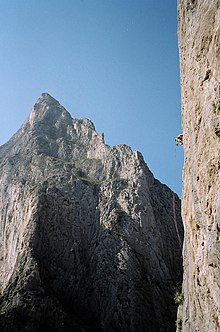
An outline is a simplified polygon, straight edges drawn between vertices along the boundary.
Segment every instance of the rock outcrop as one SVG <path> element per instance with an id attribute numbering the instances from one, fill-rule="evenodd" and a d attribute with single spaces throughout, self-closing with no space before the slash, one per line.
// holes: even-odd
<path id="1" fill-rule="evenodd" d="M 139 152 L 133 152 L 128 146 L 118 145 L 112 148 L 105 144 L 103 134 L 98 134 L 90 120 L 82 120 L 72 119 L 70 115 L 57 101 L 47 94 L 42 94 L 22 127 L 0 150 L 0 276 L 1 288 L 0 317 L 0 330 L 5 332 L 28 331 L 106 331 L 133 331 L 170 332 L 175 330 L 176 308 L 173 299 L 176 285 L 181 282 L 182 274 L 181 245 L 178 240 L 178 232 L 182 240 L 183 231 L 180 213 L 180 201 L 172 191 L 153 177 Z"/>
<path id="2" fill-rule="evenodd" d="M 184 264 L 184 279 L 183 284 L 184 302 L 179 311 L 178 324 L 178 331 L 191 332 L 207 332 L 220 332 L 220 0 L 179 0 L 179 42 L 181 77 L 182 111 L 182 121 L 184 140 L 184 151 L 185 157 L 183 175 L 183 185 L 182 214 L 185 232 L 184 250 L 183 254 Z"/>

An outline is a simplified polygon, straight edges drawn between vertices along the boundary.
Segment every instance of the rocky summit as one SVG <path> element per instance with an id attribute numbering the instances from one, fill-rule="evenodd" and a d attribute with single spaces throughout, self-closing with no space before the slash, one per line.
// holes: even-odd
<path id="1" fill-rule="evenodd" d="M 180 212 L 180 200 L 169 188 L 154 178 L 139 152 L 132 152 L 131 148 L 125 145 L 110 147 L 104 143 L 104 135 L 97 133 L 92 122 L 87 119 L 75 119 L 53 98 L 45 92 L 37 101 L 26 121 L 20 129 L 7 143 L 0 147 L 0 280 L 1 286 L 0 309 L 0 328 L 1 332 L 34 331 L 61 332 L 65 331 L 144 332 L 175 332 L 176 306 L 173 299 L 177 285 L 181 283 L 182 273 L 181 244 L 183 236 L 183 230 Z"/>

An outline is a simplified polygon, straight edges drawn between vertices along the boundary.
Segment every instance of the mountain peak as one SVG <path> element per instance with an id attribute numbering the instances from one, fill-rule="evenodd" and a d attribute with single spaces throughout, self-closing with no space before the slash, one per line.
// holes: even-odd
<path id="1" fill-rule="evenodd" d="M 96 132 L 91 121 L 87 119 L 72 119 L 69 113 L 55 100 L 49 94 L 43 94 L 35 105 L 25 125 L 19 131 L 0 151 L 0 282 L 1 286 L 0 317 L 0 331 L 14 331 L 14 325 L 19 325 L 22 331 L 36 331 L 40 328 L 49 331 L 120 331 L 175 331 L 176 308 L 173 304 L 172 291 L 181 282 L 182 268 L 181 253 L 177 233 L 182 237 L 183 231 L 180 212 L 180 202 L 167 187 L 155 180 L 138 153 L 133 154 L 131 149 L 123 145 L 117 145 L 113 149 L 104 144 L 103 135 Z M 173 208 L 175 212 L 175 224 L 173 220 Z"/>
<path id="2" fill-rule="evenodd" d="M 37 100 L 36 104 L 43 103 L 45 103 L 49 105 L 50 104 L 56 104 L 60 105 L 60 103 L 53 97 L 49 94 L 50 93 L 45 92 L 43 93 L 42 93 L 40 97 Z"/>
<path id="3" fill-rule="evenodd" d="M 42 98 L 50 98 L 54 99 L 49 93 L 45 92 L 44 91 L 41 95 Z"/>
<path id="4" fill-rule="evenodd" d="M 55 124 L 53 123 L 56 122 L 58 118 L 68 119 L 69 122 L 71 120 L 71 116 L 67 110 L 54 98 L 48 93 L 42 93 L 40 97 L 37 100 L 33 107 L 28 119 L 28 122 L 32 125 L 37 122 L 42 122 L 42 120 L 45 124 L 51 122 L 51 124 Z"/>
<path id="5" fill-rule="evenodd" d="M 91 120 L 85 118 L 83 119 L 73 119 L 70 113 L 55 99 L 49 93 L 42 93 L 34 105 L 27 119 L 19 132 L 22 138 L 22 142 L 24 140 L 39 153 L 67 160 L 87 158 L 87 155 L 92 156 L 99 154 L 104 154 L 109 148 L 105 146 L 103 134 L 98 134 L 95 129 L 95 127 Z M 25 148 L 26 149 L 28 145 L 24 144 Z"/>

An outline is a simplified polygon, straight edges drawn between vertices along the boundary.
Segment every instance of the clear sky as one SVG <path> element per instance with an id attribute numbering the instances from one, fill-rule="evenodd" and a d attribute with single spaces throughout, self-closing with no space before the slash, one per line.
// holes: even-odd
<path id="1" fill-rule="evenodd" d="M 177 148 L 175 161 L 175 148 L 174 139 L 181 131 L 180 88 L 179 83 L 179 67 L 177 37 L 177 0 L 7 0 L 0 0 L 0 9 L 0 144 L 5 143 L 20 127 L 29 113 L 33 105 L 42 92 L 48 92 L 68 110 L 74 118 L 88 118 L 93 121 L 98 132 L 104 132 L 106 144 L 112 145 L 124 143 L 132 147 L 132 149 L 141 151 L 147 164 L 156 178 L 181 195 L 181 175 L 183 160 L 183 151 L 181 147 Z"/>

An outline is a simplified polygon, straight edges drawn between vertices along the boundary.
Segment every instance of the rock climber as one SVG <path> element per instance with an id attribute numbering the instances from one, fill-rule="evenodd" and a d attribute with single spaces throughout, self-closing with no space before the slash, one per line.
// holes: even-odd
<path id="1" fill-rule="evenodd" d="M 183 134 L 179 134 L 175 139 L 176 145 L 178 146 L 179 145 L 183 145 Z"/>

